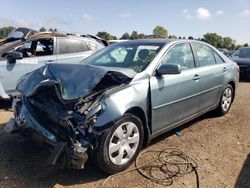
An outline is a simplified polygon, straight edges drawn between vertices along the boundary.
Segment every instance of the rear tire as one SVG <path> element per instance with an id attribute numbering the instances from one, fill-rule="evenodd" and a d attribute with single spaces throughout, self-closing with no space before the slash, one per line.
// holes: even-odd
<path id="1" fill-rule="evenodd" d="M 234 93 L 233 87 L 229 84 L 228 84 L 224 90 L 220 99 L 220 102 L 216 110 L 215 111 L 218 116 L 222 116 L 226 114 L 230 109 L 231 105 L 233 101 Z"/>
<path id="2" fill-rule="evenodd" d="M 125 114 L 120 118 L 110 130 L 106 132 L 101 135 L 99 141 L 99 145 L 96 152 L 95 151 L 95 156 L 98 167 L 107 173 L 112 174 L 120 172 L 128 168 L 133 162 L 137 156 L 142 147 L 144 136 L 143 125 L 141 120 L 137 117 L 131 114 Z"/>

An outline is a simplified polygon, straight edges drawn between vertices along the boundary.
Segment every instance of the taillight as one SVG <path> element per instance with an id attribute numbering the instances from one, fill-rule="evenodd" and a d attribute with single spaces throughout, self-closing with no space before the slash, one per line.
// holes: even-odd
<path id="1" fill-rule="evenodd" d="M 240 71 L 240 68 L 238 64 L 237 66 L 237 73 L 241 72 Z"/>

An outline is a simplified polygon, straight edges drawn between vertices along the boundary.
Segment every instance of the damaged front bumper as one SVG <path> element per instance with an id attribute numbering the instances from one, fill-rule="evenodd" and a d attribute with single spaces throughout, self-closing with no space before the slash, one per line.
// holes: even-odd
<path id="1" fill-rule="evenodd" d="M 96 66 L 75 64 L 49 64 L 23 76 L 19 81 L 17 85 L 17 89 L 22 95 L 22 100 L 16 102 L 15 107 L 15 118 L 10 121 L 5 129 L 11 132 L 20 132 L 26 134 L 31 132 L 37 140 L 41 140 L 49 145 L 53 149 L 48 160 L 48 164 L 55 164 L 59 159 L 64 158 L 64 163 L 68 166 L 75 168 L 82 169 L 87 159 L 87 154 L 89 150 L 97 147 L 98 143 L 98 136 L 112 126 L 115 119 L 120 117 L 121 114 L 119 110 L 114 110 L 112 106 L 112 101 L 107 105 L 105 101 L 105 93 L 109 91 L 119 89 L 119 87 L 125 87 L 131 80 L 135 72 L 128 70 L 122 70 L 125 72 L 119 72 Z M 109 111 L 107 108 L 109 105 Z"/>
<path id="2" fill-rule="evenodd" d="M 83 135 L 79 136 L 80 135 L 79 130 L 70 130 L 64 132 L 64 137 L 57 135 L 55 130 L 49 129 L 47 128 L 55 126 L 52 122 L 46 122 L 49 123 L 45 126 L 42 122 L 38 121 L 43 117 L 38 118 L 36 113 L 35 115 L 32 108 L 30 108 L 27 100 L 21 100 L 14 103 L 15 109 L 14 113 L 15 117 L 10 119 L 10 120 L 3 129 L 7 132 L 14 133 L 20 133 L 26 136 L 29 136 L 34 139 L 44 144 L 50 149 L 51 153 L 47 161 L 48 165 L 54 165 L 60 160 L 64 167 L 68 167 L 78 169 L 83 169 L 88 157 L 87 150 L 88 152 L 89 147 L 93 146 L 90 141 L 94 141 L 89 135 L 84 138 Z"/>

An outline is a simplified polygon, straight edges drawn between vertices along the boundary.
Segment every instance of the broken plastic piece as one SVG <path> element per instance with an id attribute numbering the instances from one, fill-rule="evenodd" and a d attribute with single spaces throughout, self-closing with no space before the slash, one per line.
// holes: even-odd
<path id="1" fill-rule="evenodd" d="M 181 132 L 177 131 L 174 133 L 178 136 L 181 136 L 182 135 Z"/>

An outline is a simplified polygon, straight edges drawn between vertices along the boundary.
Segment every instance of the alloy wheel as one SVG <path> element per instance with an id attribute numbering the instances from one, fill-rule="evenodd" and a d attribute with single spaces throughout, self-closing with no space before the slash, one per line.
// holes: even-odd
<path id="1" fill-rule="evenodd" d="M 140 136 L 138 128 L 133 122 L 125 122 L 118 126 L 117 128 L 114 132 L 110 140 L 109 147 L 109 157 L 113 164 L 118 165 L 123 165 L 129 162 L 135 154 L 137 150 L 140 138 Z"/>
<path id="2" fill-rule="evenodd" d="M 221 106 L 222 104 L 222 108 L 226 113 L 229 109 L 232 101 L 232 92 L 231 88 L 226 88 L 223 94 L 222 99 Z"/>

